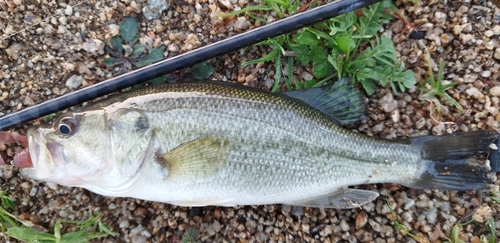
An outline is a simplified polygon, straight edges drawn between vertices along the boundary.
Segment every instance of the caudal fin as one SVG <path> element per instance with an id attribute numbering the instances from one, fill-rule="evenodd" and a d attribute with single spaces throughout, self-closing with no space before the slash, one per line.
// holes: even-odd
<path id="1" fill-rule="evenodd" d="M 426 170 L 421 177 L 409 185 L 409 187 L 427 189 L 435 189 L 458 190 L 460 191 L 480 189 L 491 183 L 486 174 L 490 172 L 490 168 L 483 163 L 479 163 L 477 156 L 482 154 L 486 156 L 490 153 L 490 144 L 499 138 L 499 133 L 490 131 L 473 131 L 475 132 L 458 133 L 442 136 L 428 136 L 412 139 L 412 144 L 420 148 L 422 159 L 429 162 Z"/>

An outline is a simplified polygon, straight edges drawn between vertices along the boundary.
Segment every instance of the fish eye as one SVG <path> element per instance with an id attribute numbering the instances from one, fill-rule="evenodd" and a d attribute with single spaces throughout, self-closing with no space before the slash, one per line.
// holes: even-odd
<path id="1" fill-rule="evenodd" d="M 58 125 L 57 129 L 61 134 L 66 135 L 72 135 L 77 125 L 77 121 L 75 118 L 71 117 L 69 117 L 61 119 Z"/>

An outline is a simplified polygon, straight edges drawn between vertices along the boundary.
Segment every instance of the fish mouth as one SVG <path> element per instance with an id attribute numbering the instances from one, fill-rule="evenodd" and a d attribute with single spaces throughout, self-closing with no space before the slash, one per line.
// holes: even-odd
<path id="1" fill-rule="evenodd" d="M 48 139 L 44 136 L 44 129 L 39 128 L 37 129 L 29 129 L 27 134 L 28 136 L 29 152 L 29 156 L 31 159 L 31 164 L 23 164 L 20 169 L 21 174 L 27 177 L 35 179 L 41 179 L 48 178 L 54 175 L 57 167 L 64 163 L 64 157 L 61 151 L 62 145 L 56 142 L 52 141 Z"/>

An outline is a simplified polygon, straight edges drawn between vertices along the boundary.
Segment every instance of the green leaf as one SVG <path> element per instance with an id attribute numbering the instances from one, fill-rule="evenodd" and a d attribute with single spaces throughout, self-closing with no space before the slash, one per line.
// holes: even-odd
<path id="1" fill-rule="evenodd" d="M 320 46 L 313 46 L 309 47 L 311 48 L 312 61 L 315 62 L 322 62 L 327 60 L 328 56 L 328 54 L 326 50 Z"/>
<path id="2" fill-rule="evenodd" d="M 71 232 L 67 233 L 62 236 L 62 242 L 60 243 L 85 243 L 90 241 L 90 240 L 108 236 L 108 234 L 100 232 L 95 232 L 79 231 L 77 232 Z"/>
<path id="3" fill-rule="evenodd" d="M 27 242 L 42 241 L 48 241 L 55 242 L 56 240 L 55 236 L 49 233 L 42 232 L 34 229 L 21 227 L 12 227 L 7 229 L 6 234 L 10 237 L 14 238 L 18 240 Z"/>
<path id="4" fill-rule="evenodd" d="M 374 94 L 375 90 L 375 86 L 374 82 L 370 79 L 365 79 L 360 81 L 363 87 L 367 93 L 369 95 L 370 95 Z"/>
<path id="5" fill-rule="evenodd" d="M 124 52 L 123 51 L 123 47 L 121 41 L 121 39 L 117 36 L 115 36 L 111 38 L 110 43 L 113 49 L 120 53 Z"/>
<path id="6" fill-rule="evenodd" d="M 211 76 L 213 74 L 214 70 L 213 66 L 206 62 L 202 62 L 202 63 L 195 64 L 192 68 L 192 74 L 194 79 L 200 80 L 204 80 Z"/>
<path id="7" fill-rule="evenodd" d="M 413 71 L 409 70 L 406 70 L 402 75 L 402 79 L 403 85 L 407 88 L 411 88 L 415 86 L 416 84 L 416 79 L 414 74 Z M 454 85 L 453 83 L 452 85 Z"/>
<path id="8" fill-rule="evenodd" d="M 302 31 L 293 37 L 293 39 L 296 43 L 300 44 L 313 46 L 314 45 L 318 45 L 319 41 L 315 34 L 312 33 L 308 31 Z"/>
<path id="9" fill-rule="evenodd" d="M 303 84 L 305 89 L 315 87 L 316 84 L 318 84 L 318 81 L 313 79 L 314 80 L 308 80 L 304 81 L 304 83 Z"/>
<path id="10" fill-rule="evenodd" d="M 310 53 L 311 52 L 308 46 L 300 44 L 296 44 L 298 45 L 290 45 L 290 49 L 294 52 L 295 56 L 295 60 L 299 62 L 301 65 L 305 65 L 309 64 L 312 60 L 312 57 Z"/>
<path id="11" fill-rule="evenodd" d="M 131 42 L 137 34 L 138 30 L 138 23 L 136 19 L 132 17 L 129 16 L 124 18 L 119 27 L 119 33 L 123 40 L 127 43 Z"/>
<path id="12" fill-rule="evenodd" d="M 145 52 L 145 47 L 141 45 L 140 45 L 137 44 L 133 46 L 133 50 L 130 56 L 130 58 L 136 58 L 138 57 Z"/>
<path id="13" fill-rule="evenodd" d="M 326 60 L 318 63 L 315 62 L 313 66 L 313 75 L 317 78 L 322 78 L 326 76 L 329 66 L 328 60 L 327 62 Z"/>
<path id="14" fill-rule="evenodd" d="M 304 84 L 301 82 L 295 82 L 295 86 L 296 90 L 300 90 L 304 88 Z"/>
<path id="15" fill-rule="evenodd" d="M 276 57 L 276 56 L 280 54 L 280 50 L 278 48 L 274 48 L 269 54 L 261 58 L 245 62 L 241 65 L 248 65 L 260 63 L 269 61 Z"/>
<path id="16" fill-rule="evenodd" d="M 166 46 L 161 46 L 153 49 L 152 49 L 144 59 L 139 61 L 133 61 L 133 64 L 138 68 L 146 66 L 161 60 L 163 59 L 163 54 L 165 47 Z"/>
<path id="17" fill-rule="evenodd" d="M 351 52 L 355 47 L 356 45 L 353 39 L 350 37 L 346 35 L 342 35 L 335 38 L 336 44 L 337 42 L 337 47 L 342 53 L 347 54 Z"/>
<path id="18" fill-rule="evenodd" d="M 239 14 L 254 11 L 267 11 L 272 10 L 272 8 L 268 6 L 262 5 L 258 5 L 256 6 L 251 6 L 240 10 L 234 11 L 230 13 L 220 14 L 216 16 L 218 17 L 222 17 L 222 18 L 234 16 L 239 15 Z"/>
<path id="19" fill-rule="evenodd" d="M 106 66 L 110 67 L 114 67 L 113 66 L 125 63 L 125 60 L 121 59 L 109 58 L 105 58 L 103 62 Z"/>

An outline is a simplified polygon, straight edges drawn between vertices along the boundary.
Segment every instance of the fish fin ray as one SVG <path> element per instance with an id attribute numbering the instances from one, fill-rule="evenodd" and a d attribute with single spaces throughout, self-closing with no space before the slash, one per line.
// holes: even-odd
<path id="1" fill-rule="evenodd" d="M 297 206 L 303 206 L 315 208 L 326 208 L 347 209 L 352 208 L 359 207 L 367 203 L 372 201 L 378 197 L 380 193 L 373 191 L 347 188 L 343 188 L 332 193 L 309 200 L 289 203 L 292 205 Z"/>
<path id="2" fill-rule="evenodd" d="M 462 159 L 475 156 L 479 153 L 487 154 L 489 151 L 489 145 L 498 138 L 499 134 L 497 132 L 489 131 L 472 131 L 474 132 L 455 133 L 442 136 L 427 136 L 414 138 L 411 140 L 412 144 L 420 148 L 422 158 L 435 161 L 443 161 L 449 159 L 455 160 L 458 159 Z"/>
<path id="3" fill-rule="evenodd" d="M 427 189 L 459 190 L 458 191 L 481 189 L 492 182 L 486 175 L 491 170 L 487 165 L 479 163 L 477 156 L 479 154 L 488 154 L 490 149 L 489 145 L 497 139 L 499 135 L 497 132 L 487 131 L 476 131 L 472 132 L 451 134 L 443 136 L 429 136 L 412 139 L 412 144 L 421 149 L 421 154 L 422 158 L 427 164 L 425 170 L 419 178 L 410 183 L 401 183 L 409 187 Z"/>
<path id="4" fill-rule="evenodd" d="M 351 84 L 350 83 L 348 78 L 346 78 L 329 85 L 301 90 L 285 92 L 285 95 L 302 101 L 317 109 L 335 120 L 341 125 L 345 125 L 352 124 L 364 118 L 366 110 L 364 98 L 360 91 Z"/>
<path id="5" fill-rule="evenodd" d="M 167 153 L 162 155 L 157 155 L 156 161 L 161 165 L 168 168 L 168 177 L 178 177 L 201 178 L 215 174 L 224 166 L 229 150 L 229 142 L 226 137 L 218 135 L 213 135 L 206 137 L 200 138 L 186 143 L 179 146 Z"/>

